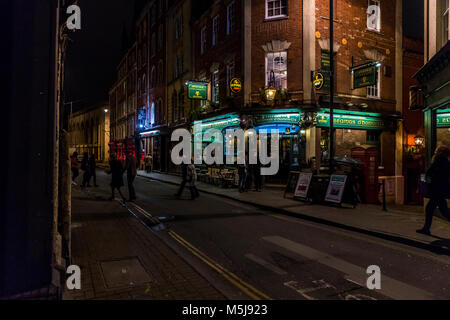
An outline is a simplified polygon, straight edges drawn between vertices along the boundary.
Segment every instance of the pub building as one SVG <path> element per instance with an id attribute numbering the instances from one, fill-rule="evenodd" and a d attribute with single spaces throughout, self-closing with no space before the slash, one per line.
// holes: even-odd
<path id="1" fill-rule="evenodd" d="M 246 153 L 248 156 L 248 136 L 250 133 L 249 129 L 253 129 L 257 136 L 256 138 L 259 142 L 259 132 L 264 129 L 268 134 L 268 149 L 270 153 L 270 134 L 272 130 L 278 130 L 280 137 L 279 153 L 280 167 L 278 174 L 272 177 L 265 177 L 266 182 L 282 184 L 286 182 L 290 171 L 300 169 L 301 164 L 305 164 L 304 143 L 305 145 L 305 131 L 300 128 L 299 123 L 302 115 L 300 109 L 254 109 L 249 112 L 232 112 L 217 116 L 193 122 L 192 129 L 196 126 L 201 126 L 200 134 L 203 136 L 208 129 L 215 129 L 220 131 L 224 138 L 224 156 L 226 156 L 227 130 L 232 130 L 243 129 L 245 133 L 246 143 Z M 214 165 L 208 166 L 204 164 L 198 166 L 200 173 L 200 180 L 211 183 L 218 184 L 222 184 L 224 175 L 229 180 L 237 183 L 238 179 L 237 174 L 237 147 L 240 141 L 236 141 L 234 159 L 234 165 Z M 214 140 L 202 139 L 202 150 Z M 194 134 L 194 128 L 191 133 Z"/>

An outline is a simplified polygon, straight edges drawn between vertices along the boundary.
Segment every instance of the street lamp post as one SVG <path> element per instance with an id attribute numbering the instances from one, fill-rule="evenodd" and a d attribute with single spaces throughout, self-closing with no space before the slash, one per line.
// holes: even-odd
<path id="1" fill-rule="evenodd" d="M 330 174 L 332 174 L 334 170 L 334 22 L 333 18 L 334 14 L 333 0 L 330 0 L 330 60 L 330 108 L 329 106 L 330 112 L 330 131 L 329 156 L 329 160 Z"/>

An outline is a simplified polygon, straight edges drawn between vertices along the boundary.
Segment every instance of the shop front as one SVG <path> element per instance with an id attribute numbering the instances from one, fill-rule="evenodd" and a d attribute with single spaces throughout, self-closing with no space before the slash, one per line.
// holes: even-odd
<path id="1" fill-rule="evenodd" d="M 266 131 L 269 137 L 272 130 L 278 130 L 280 135 L 279 154 L 280 163 L 278 175 L 270 176 L 266 177 L 266 181 L 270 183 L 278 183 L 285 184 L 291 171 L 296 171 L 306 164 L 305 149 L 306 140 L 305 131 L 301 129 L 300 124 L 302 118 L 300 109 L 274 109 L 272 110 L 264 110 L 258 111 L 249 115 L 249 119 L 258 135 L 258 139 L 260 131 Z M 267 140 L 270 144 L 270 139 Z M 271 150 L 269 145 L 268 150 Z"/>
<path id="2" fill-rule="evenodd" d="M 167 172 L 168 150 L 168 134 L 166 128 L 159 129 L 151 130 L 140 133 L 141 143 L 142 147 L 144 151 L 144 158 L 150 156 L 153 171 L 163 172 Z"/>
<path id="3" fill-rule="evenodd" d="M 382 178 L 391 181 L 389 178 L 394 176 L 395 153 L 395 119 L 391 117 L 376 113 L 341 110 L 334 110 L 335 146 L 335 153 L 336 171 L 345 169 L 338 164 L 350 163 L 354 160 L 361 164 L 362 169 L 354 173 L 356 178 L 355 182 L 359 190 L 359 195 L 362 202 L 369 203 L 377 203 L 379 194 L 379 179 Z M 322 109 L 317 114 L 316 121 L 316 125 L 319 130 L 321 154 L 320 162 L 323 166 L 323 170 L 327 170 L 328 161 L 330 116 L 328 109 Z"/>

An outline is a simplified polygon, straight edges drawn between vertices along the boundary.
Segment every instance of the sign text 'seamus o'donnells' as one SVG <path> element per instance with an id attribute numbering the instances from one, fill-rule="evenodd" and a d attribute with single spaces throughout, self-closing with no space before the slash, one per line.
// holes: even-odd
<path id="1" fill-rule="evenodd" d="M 246 137 L 248 137 L 248 157 L 247 164 L 258 164 L 258 155 L 261 166 L 261 175 L 276 175 L 279 170 L 279 130 L 270 130 L 270 154 L 268 148 L 269 131 L 265 130 L 260 130 L 258 134 L 254 129 L 247 130 L 237 129 L 232 129 L 226 130 L 225 139 L 222 132 L 216 129 L 209 129 L 204 132 L 202 130 L 202 122 L 194 124 L 193 140 L 190 132 L 185 129 L 177 129 L 172 134 L 171 141 L 179 143 L 172 149 L 171 158 L 174 165 L 191 164 L 193 159 L 195 164 L 199 165 L 204 163 L 208 165 L 218 164 L 219 165 L 224 164 L 224 159 L 227 165 L 242 164 L 246 164 Z M 210 142 L 204 149 L 203 142 Z M 226 148 L 226 155 L 224 158 L 224 141 Z M 237 143 L 237 151 L 235 146 Z"/>

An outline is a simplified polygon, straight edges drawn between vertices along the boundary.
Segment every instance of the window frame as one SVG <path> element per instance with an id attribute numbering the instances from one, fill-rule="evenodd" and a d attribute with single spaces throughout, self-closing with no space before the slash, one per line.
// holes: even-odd
<path id="1" fill-rule="evenodd" d="M 212 20 L 212 46 L 214 46 L 218 44 L 219 28 L 219 17 L 217 14 Z"/>
<path id="2" fill-rule="evenodd" d="M 219 102 L 220 89 L 219 72 L 217 69 L 216 71 L 212 72 L 211 77 L 211 101 L 215 102 Z"/>
<path id="3" fill-rule="evenodd" d="M 369 17 L 366 11 L 366 29 L 370 31 L 377 32 L 381 32 L 381 1 L 379 0 L 368 0 L 368 4 L 367 8 L 371 5 L 377 5 L 379 8 L 379 15 L 377 21 L 377 27 L 375 28 L 369 28 L 367 25 L 367 19 L 369 19 Z"/>
<path id="4" fill-rule="evenodd" d="M 285 86 L 277 86 L 277 73 L 275 73 L 275 70 L 271 69 L 274 71 L 275 78 L 275 82 L 274 87 L 277 89 L 287 89 L 288 87 L 288 50 L 282 50 L 284 51 L 271 52 L 267 52 L 265 56 L 265 85 L 269 87 L 269 79 L 270 75 L 269 64 L 268 65 L 270 55 L 273 55 L 273 60 L 275 59 L 277 54 L 281 57 L 284 53 L 285 57 L 285 63 L 286 67 L 284 71 L 285 72 L 284 77 L 285 75 Z"/>
<path id="5" fill-rule="evenodd" d="M 266 20 L 277 19 L 287 18 L 289 13 L 288 11 L 289 5 L 288 7 L 288 2 L 287 0 L 265 0 L 265 18 Z M 279 6 L 280 12 L 281 12 L 284 7 L 286 12 L 287 13 L 277 15 L 269 16 L 269 2 L 276 2 L 279 1 L 280 3 L 280 8 Z M 285 2 L 285 5 L 283 6 L 281 5 L 283 1 Z"/>
<path id="6" fill-rule="evenodd" d="M 236 22 L 235 21 L 236 16 L 235 13 L 235 1 L 233 1 L 229 3 L 226 8 L 227 20 L 227 24 L 226 33 L 227 35 L 231 35 L 234 31 Z"/>
<path id="7" fill-rule="evenodd" d="M 204 26 L 201 28 L 200 35 L 200 54 L 203 55 L 205 53 L 206 49 L 206 41 L 207 43 L 206 34 L 207 29 L 206 26 Z"/>

